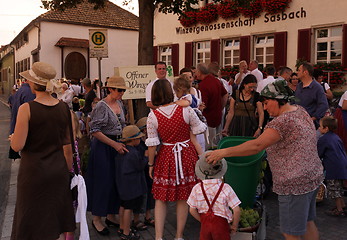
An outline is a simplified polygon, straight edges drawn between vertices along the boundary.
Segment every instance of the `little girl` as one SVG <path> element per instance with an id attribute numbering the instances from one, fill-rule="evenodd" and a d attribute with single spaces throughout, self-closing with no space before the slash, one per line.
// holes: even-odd
<path id="1" fill-rule="evenodd" d="M 197 108 L 199 104 L 198 100 L 196 99 L 194 95 L 190 94 L 190 91 L 191 85 L 189 80 L 185 74 L 181 74 L 179 77 L 174 80 L 173 88 L 178 99 L 175 103 L 180 106 L 184 107 L 188 107 L 188 106 L 192 107 L 195 111 L 199 111 Z M 190 138 L 195 147 L 196 150 L 199 156 L 203 153 L 202 147 L 197 140 L 195 135 L 190 132 Z M 200 116 L 201 118 L 202 114 L 197 114 L 199 118 Z"/>

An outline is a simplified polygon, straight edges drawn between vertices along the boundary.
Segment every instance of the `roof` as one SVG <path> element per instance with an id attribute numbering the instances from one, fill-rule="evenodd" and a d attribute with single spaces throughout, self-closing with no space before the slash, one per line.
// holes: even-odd
<path id="1" fill-rule="evenodd" d="M 105 7 L 98 9 L 94 9 L 94 4 L 85 1 L 76 5 L 76 7 L 67 9 L 63 11 L 51 10 L 39 16 L 37 20 L 70 24 L 84 25 L 107 28 L 113 28 L 133 30 L 139 30 L 139 21 L 137 16 L 111 2 L 107 1 L 105 3 Z"/>
<path id="2" fill-rule="evenodd" d="M 67 9 L 63 11 L 55 10 L 51 10 L 41 15 L 29 23 L 11 42 L 11 44 L 15 43 L 18 38 L 27 31 L 34 27 L 37 23 L 41 21 L 80 25 L 95 27 L 105 28 L 122 29 L 135 31 L 139 31 L 139 20 L 137 16 L 113 3 L 106 0 L 104 8 L 94 9 L 94 4 L 85 1 L 77 5 L 76 7 Z"/>
<path id="3" fill-rule="evenodd" d="M 55 46 L 62 47 L 76 47 L 85 48 L 89 48 L 89 40 L 84 39 L 70 38 L 63 37 L 59 39 L 59 40 L 55 45 Z"/>

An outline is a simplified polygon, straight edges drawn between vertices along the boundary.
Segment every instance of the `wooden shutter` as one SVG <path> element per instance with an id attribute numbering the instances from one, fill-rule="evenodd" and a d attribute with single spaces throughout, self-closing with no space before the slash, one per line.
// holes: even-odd
<path id="1" fill-rule="evenodd" d="M 158 61 L 158 46 L 153 46 L 153 64 L 156 64 Z"/>
<path id="2" fill-rule="evenodd" d="M 213 39 L 215 40 L 211 40 L 211 62 L 215 62 L 219 63 L 220 61 L 220 39 Z"/>
<path id="3" fill-rule="evenodd" d="M 250 41 L 251 37 L 249 36 L 243 36 L 241 37 L 240 38 L 240 61 L 245 60 L 248 64 L 250 61 Z"/>
<path id="4" fill-rule="evenodd" d="M 179 74 L 179 44 L 172 44 L 172 57 L 171 61 L 172 59 L 172 64 L 174 76 L 178 76 Z"/>
<path id="5" fill-rule="evenodd" d="M 346 24 L 344 25 L 343 26 L 342 39 L 343 43 L 342 50 L 342 66 L 346 68 L 347 68 L 347 24 Z"/>
<path id="6" fill-rule="evenodd" d="M 308 29 L 299 29 L 298 32 L 298 44 L 297 55 L 297 59 L 303 59 L 301 60 L 311 61 L 311 30 L 310 28 Z"/>
<path id="7" fill-rule="evenodd" d="M 185 67 L 189 68 L 193 66 L 193 42 L 186 42 L 185 45 Z"/>
<path id="8" fill-rule="evenodd" d="M 287 64 L 287 32 L 276 32 L 274 35 L 274 67 L 277 69 L 282 66 L 286 66 Z"/>

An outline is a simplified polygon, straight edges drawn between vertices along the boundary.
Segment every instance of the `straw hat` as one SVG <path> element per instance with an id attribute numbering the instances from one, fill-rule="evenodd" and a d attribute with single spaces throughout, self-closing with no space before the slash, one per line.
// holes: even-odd
<path id="1" fill-rule="evenodd" d="M 114 76 L 109 78 L 108 78 L 107 82 L 107 86 L 102 87 L 105 88 L 112 88 L 127 89 L 131 89 L 125 85 L 125 81 L 124 78 L 123 78 L 119 76 Z"/>
<path id="2" fill-rule="evenodd" d="M 147 124 L 147 117 L 144 117 L 140 119 L 136 122 L 136 126 L 141 130 L 144 128 L 146 128 Z"/>
<path id="3" fill-rule="evenodd" d="M 126 141 L 140 138 L 144 135 L 136 125 L 129 125 L 124 128 L 122 132 L 122 138 L 119 140 L 123 142 Z"/>
<path id="4" fill-rule="evenodd" d="M 31 66 L 33 67 L 29 70 L 19 73 L 19 75 L 30 81 L 39 85 L 46 86 L 48 85 L 46 84 L 56 77 L 56 70 L 49 64 L 42 62 L 36 62 Z"/>
<path id="5" fill-rule="evenodd" d="M 210 179 L 220 179 L 223 177 L 227 170 L 227 163 L 225 159 L 224 158 L 219 161 L 214 165 L 207 163 L 205 157 L 206 153 L 210 152 L 211 151 L 207 151 L 202 154 L 201 154 L 197 163 L 196 164 L 195 169 L 195 173 L 197 177 L 201 180 Z"/>

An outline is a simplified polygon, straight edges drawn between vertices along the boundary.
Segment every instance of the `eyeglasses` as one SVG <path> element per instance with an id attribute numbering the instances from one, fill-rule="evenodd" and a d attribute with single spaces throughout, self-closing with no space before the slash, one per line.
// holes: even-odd
<path id="1" fill-rule="evenodd" d="M 112 88 L 110 89 L 117 90 L 119 93 L 124 92 L 126 91 L 126 89 L 115 88 Z"/>

